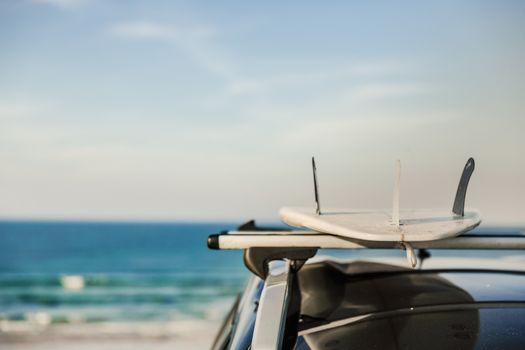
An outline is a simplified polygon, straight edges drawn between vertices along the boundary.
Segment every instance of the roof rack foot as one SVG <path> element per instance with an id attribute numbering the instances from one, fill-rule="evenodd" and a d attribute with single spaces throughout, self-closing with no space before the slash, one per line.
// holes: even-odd
<path id="1" fill-rule="evenodd" d="M 268 263 L 273 260 L 278 260 L 287 259 L 292 261 L 291 267 L 297 272 L 302 267 L 307 260 L 315 255 L 317 251 L 317 248 L 290 248 L 268 247 L 253 247 L 244 250 L 244 261 L 245 265 L 250 271 L 264 280 L 268 274 Z"/>

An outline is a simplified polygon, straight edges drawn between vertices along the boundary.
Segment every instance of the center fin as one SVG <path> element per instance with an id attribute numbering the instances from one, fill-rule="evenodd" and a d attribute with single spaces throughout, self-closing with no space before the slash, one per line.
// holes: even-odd
<path id="1" fill-rule="evenodd" d="M 400 216 L 399 212 L 400 202 L 400 180 L 401 164 L 400 160 L 396 160 L 395 166 L 394 181 L 393 201 L 392 214 L 392 222 L 398 229 L 400 225 Z"/>

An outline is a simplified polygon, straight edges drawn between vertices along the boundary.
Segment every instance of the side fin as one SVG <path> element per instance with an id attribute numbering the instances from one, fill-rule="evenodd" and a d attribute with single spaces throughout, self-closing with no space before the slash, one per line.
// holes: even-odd
<path id="1" fill-rule="evenodd" d="M 314 157 L 312 157 L 312 167 L 313 173 L 314 189 L 316 205 L 316 213 L 317 215 L 321 215 L 320 202 L 319 198 L 318 187 L 316 171 L 316 166 Z"/>
<path id="2" fill-rule="evenodd" d="M 455 215 L 464 216 L 464 210 L 466 193 L 469 181 L 472 174 L 475 168 L 475 162 L 473 158 L 469 158 L 465 166 L 462 174 L 460 180 L 457 190 L 452 210 Z"/>

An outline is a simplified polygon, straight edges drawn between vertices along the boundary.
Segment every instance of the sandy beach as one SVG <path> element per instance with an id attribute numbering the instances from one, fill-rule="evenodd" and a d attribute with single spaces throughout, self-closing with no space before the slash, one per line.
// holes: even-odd
<path id="1" fill-rule="evenodd" d="M 8 322 L 2 321 L 0 328 L 0 345 L 5 348 L 20 350 L 24 349 L 33 350 L 39 349 L 44 350 L 51 349 L 55 350 L 68 349 L 109 349 L 113 350 L 128 349 L 206 349 L 210 347 L 218 327 L 217 322 L 194 320 L 162 323 L 153 323 L 87 324 L 77 325 L 67 324 L 46 326 L 31 324 L 24 322 Z"/>

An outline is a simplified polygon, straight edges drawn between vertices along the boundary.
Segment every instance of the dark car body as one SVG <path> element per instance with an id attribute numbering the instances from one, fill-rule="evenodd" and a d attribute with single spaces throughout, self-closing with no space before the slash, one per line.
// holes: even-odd
<path id="1" fill-rule="evenodd" d="M 453 269 L 449 267 L 453 257 L 447 258 L 448 264 L 434 264 L 425 269 L 410 269 L 399 265 L 368 260 L 340 260 L 320 257 L 312 260 L 298 271 L 292 285 L 290 302 L 286 309 L 286 325 L 282 331 L 282 349 L 525 349 L 525 266 L 510 268 L 514 263 L 498 264 L 498 258 L 494 258 L 494 268 L 487 268 L 487 259 L 481 265 L 476 258 L 462 259 L 463 263 Z M 263 279 L 253 276 L 241 299 L 237 302 L 216 339 L 213 349 L 227 349 L 244 350 L 252 348 L 254 328 L 264 284 Z"/>

